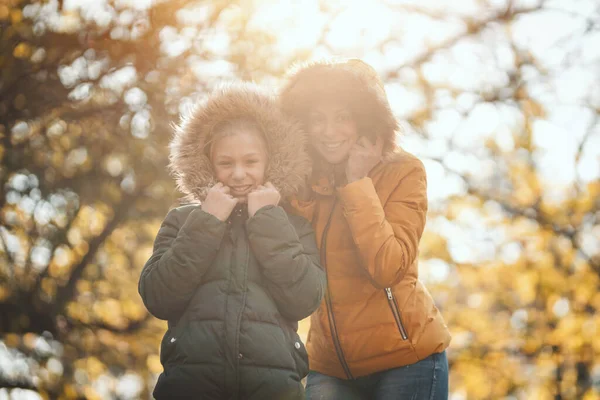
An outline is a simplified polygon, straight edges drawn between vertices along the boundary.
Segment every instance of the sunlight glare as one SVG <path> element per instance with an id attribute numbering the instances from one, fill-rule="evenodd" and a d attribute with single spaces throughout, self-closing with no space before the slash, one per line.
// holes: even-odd
<path id="1" fill-rule="evenodd" d="M 319 7 L 318 0 L 310 0 L 299 3 L 291 0 L 284 0 L 282 1 L 270 1 L 261 6 L 260 11 L 254 14 L 248 25 L 250 29 L 262 30 L 267 26 L 271 32 L 277 32 L 277 50 L 284 55 L 291 55 L 297 50 L 313 48 L 318 41 L 325 22 L 325 16 L 320 12 Z"/>
<path id="2" fill-rule="evenodd" d="M 384 6 L 376 2 L 365 2 L 358 0 L 343 2 L 346 7 L 333 22 L 331 26 L 331 30 L 326 40 L 330 46 L 344 50 L 357 48 L 368 49 L 378 43 L 382 42 L 390 35 L 393 24 L 394 26 L 393 14 Z"/>

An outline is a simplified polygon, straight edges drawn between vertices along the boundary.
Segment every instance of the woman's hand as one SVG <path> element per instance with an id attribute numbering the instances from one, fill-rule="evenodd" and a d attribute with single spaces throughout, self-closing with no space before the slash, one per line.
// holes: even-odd
<path id="1" fill-rule="evenodd" d="M 383 145 L 383 141 L 379 136 L 373 145 L 367 138 L 363 136 L 355 144 L 350 151 L 346 169 L 346 176 L 348 183 L 354 182 L 367 176 L 371 169 L 377 165 L 381 161 Z"/>
<path id="2" fill-rule="evenodd" d="M 204 211 L 213 215 L 221 221 L 226 221 L 237 204 L 239 200 L 230 195 L 230 188 L 219 182 L 209 189 L 208 194 L 204 202 L 202 202 L 201 209 Z"/>
<path id="3" fill-rule="evenodd" d="M 277 205 L 282 197 L 279 192 L 269 181 L 263 185 L 258 186 L 255 190 L 249 193 L 247 198 L 248 208 L 248 212 L 250 217 L 254 216 L 257 211 L 261 208 L 268 205 Z"/>
<path id="4" fill-rule="evenodd" d="M 309 177 L 307 177 L 305 183 L 299 189 L 296 195 L 296 199 L 303 202 L 307 202 L 311 200 L 313 196 L 313 192 L 311 183 Z"/>

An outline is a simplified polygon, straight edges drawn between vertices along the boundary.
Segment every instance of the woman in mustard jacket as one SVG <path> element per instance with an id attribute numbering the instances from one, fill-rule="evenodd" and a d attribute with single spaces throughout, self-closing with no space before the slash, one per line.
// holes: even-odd
<path id="1" fill-rule="evenodd" d="M 418 279 L 418 250 L 426 219 L 427 207 L 426 173 L 422 162 L 414 156 L 398 148 L 395 142 L 398 123 L 391 110 L 381 81 L 374 70 L 361 60 L 319 62 L 303 66 L 291 73 L 280 93 L 282 109 L 301 123 L 308 135 L 313 163 L 313 172 L 308 192 L 291 203 L 295 211 L 312 222 L 320 249 L 321 261 L 327 272 L 328 285 L 325 299 L 312 318 L 307 343 L 310 371 L 307 382 L 307 399 L 446 399 L 448 395 L 448 365 L 445 351 L 450 341 L 449 331 L 430 294 Z"/>

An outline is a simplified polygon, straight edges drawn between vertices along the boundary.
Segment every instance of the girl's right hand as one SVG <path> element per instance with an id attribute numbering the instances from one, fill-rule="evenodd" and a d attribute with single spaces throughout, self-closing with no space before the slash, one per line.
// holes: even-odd
<path id="1" fill-rule="evenodd" d="M 211 214 L 222 221 L 226 221 L 237 204 L 239 200 L 230 195 L 230 188 L 219 182 L 209 189 L 206 199 L 202 202 L 201 209 L 206 212 Z"/>

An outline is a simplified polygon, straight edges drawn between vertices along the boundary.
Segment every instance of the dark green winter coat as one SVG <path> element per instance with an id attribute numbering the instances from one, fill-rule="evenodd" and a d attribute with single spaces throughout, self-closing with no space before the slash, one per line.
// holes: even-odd
<path id="1" fill-rule="evenodd" d="M 238 206 L 227 222 L 221 221 L 195 204 L 176 208 L 170 211 L 162 224 L 155 241 L 153 254 L 144 267 L 139 281 L 139 292 L 148 310 L 158 318 L 168 320 L 169 328 L 161 342 L 161 359 L 164 369 L 155 387 L 154 396 L 158 399 L 182 398 L 201 399 L 301 399 L 305 396 L 301 380 L 309 371 L 306 351 L 296 331 L 297 321 L 308 316 L 317 309 L 324 293 L 325 276 L 319 264 L 319 257 L 312 228 L 305 219 L 287 214 L 281 206 L 265 206 L 249 219 L 245 206 Z M 275 184 L 284 196 L 292 194 L 308 171 L 303 153 L 297 150 L 303 147 L 297 127 L 286 122 L 273 105 L 272 100 L 249 85 L 227 90 L 195 110 L 191 118 L 183 121 L 173 140 L 171 166 L 176 172 L 180 189 L 191 199 L 201 200 L 214 181 L 208 160 L 202 151 L 195 151 L 188 146 L 202 146 L 210 137 L 210 127 L 220 121 L 238 116 L 251 117 L 262 126 L 269 145 L 270 166 L 266 178 Z"/>

